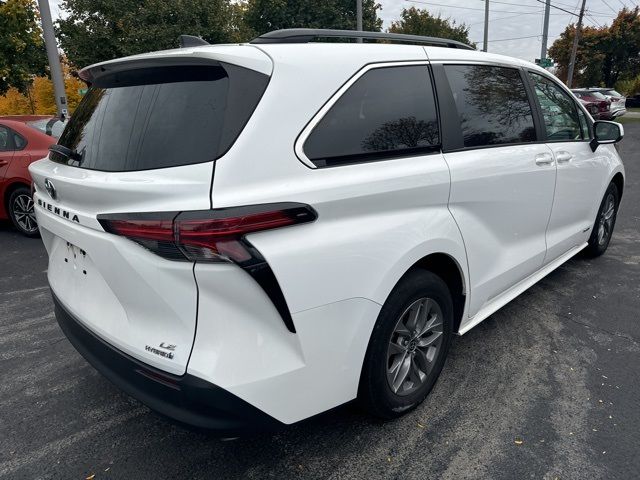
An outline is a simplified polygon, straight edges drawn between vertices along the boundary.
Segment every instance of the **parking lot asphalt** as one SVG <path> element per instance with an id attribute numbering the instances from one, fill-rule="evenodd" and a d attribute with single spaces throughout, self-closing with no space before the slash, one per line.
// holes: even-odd
<path id="1" fill-rule="evenodd" d="M 621 151 L 627 170 L 627 182 L 614 236 L 607 253 L 595 261 L 577 256 L 467 334 L 455 339 L 441 378 L 424 404 L 402 419 L 386 423 L 368 417 L 352 405 L 343 406 L 274 434 L 224 441 L 171 424 L 121 392 L 100 375 L 72 348 L 56 324 L 46 278 L 46 254 L 40 240 L 21 237 L 5 223 L 0 225 L 0 478 L 23 479 L 75 478 L 116 479 L 169 478 L 316 478 L 373 479 L 377 478 L 510 479 L 640 479 L 640 180 L 640 123 L 628 124 Z"/>

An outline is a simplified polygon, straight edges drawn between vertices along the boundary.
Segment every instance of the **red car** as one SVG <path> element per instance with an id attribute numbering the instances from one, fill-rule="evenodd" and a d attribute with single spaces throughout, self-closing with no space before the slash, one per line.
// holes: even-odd
<path id="1" fill-rule="evenodd" d="M 31 193 L 31 178 L 27 169 L 29 164 L 48 155 L 48 147 L 56 143 L 56 139 L 44 133 L 22 121 L 0 117 L 0 219 L 10 219 L 18 230 L 26 236 L 38 236 L 38 229 L 34 214 Z"/>
<path id="2" fill-rule="evenodd" d="M 573 89 L 572 91 L 577 98 L 583 102 L 585 102 L 589 105 L 585 105 L 595 120 L 609 120 L 613 118 L 611 110 L 611 101 L 606 98 L 606 96 L 601 93 L 584 89 Z"/>

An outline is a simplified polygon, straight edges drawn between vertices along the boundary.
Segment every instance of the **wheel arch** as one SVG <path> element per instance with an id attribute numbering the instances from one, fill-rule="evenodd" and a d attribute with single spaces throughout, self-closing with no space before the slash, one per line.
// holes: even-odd
<path id="1" fill-rule="evenodd" d="M 624 178 L 623 173 L 619 171 L 613 177 L 611 181 L 611 183 L 615 184 L 617 188 L 619 196 L 619 200 L 621 199 L 623 195 L 624 185 Z"/>
<path id="2" fill-rule="evenodd" d="M 454 321 L 453 331 L 457 333 L 463 318 L 466 303 L 467 289 L 465 283 L 465 277 L 459 263 L 450 255 L 443 253 L 434 253 L 426 256 L 417 261 L 405 274 L 417 269 L 428 271 L 440 277 L 448 287 L 452 297 Z"/>
<path id="3" fill-rule="evenodd" d="M 10 214 L 9 211 L 9 200 L 12 193 L 17 189 L 23 187 L 29 189 L 31 186 L 20 179 L 16 179 L 15 181 L 11 181 L 5 186 L 3 194 L 4 209 L 4 213 L 8 218 Z"/>
<path id="4" fill-rule="evenodd" d="M 407 274 L 417 269 L 428 271 L 437 275 L 443 280 L 451 292 L 454 308 L 454 325 L 453 331 L 457 333 L 464 317 L 468 300 L 469 285 L 468 280 L 466 259 L 463 248 L 458 256 L 446 250 L 437 250 L 415 256 L 409 261 L 405 263 L 400 273 L 395 275 L 395 280 L 386 290 L 384 297 L 384 302 L 391 293 Z"/>

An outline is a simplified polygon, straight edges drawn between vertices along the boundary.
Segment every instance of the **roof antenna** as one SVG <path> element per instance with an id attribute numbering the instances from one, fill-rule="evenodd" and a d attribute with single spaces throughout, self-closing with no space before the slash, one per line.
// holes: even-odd
<path id="1" fill-rule="evenodd" d="M 205 45 L 210 45 L 208 42 L 200 37 L 189 35 L 181 35 L 178 37 L 180 48 L 184 48 L 195 47 Z"/>

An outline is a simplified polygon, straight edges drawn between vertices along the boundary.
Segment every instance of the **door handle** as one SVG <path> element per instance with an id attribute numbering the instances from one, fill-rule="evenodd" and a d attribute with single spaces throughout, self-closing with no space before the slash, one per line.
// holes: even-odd
<path id="1" fill-rule="evenodd" d="M 570 162 L 573 157 L 569 152 L 563 151 L 558 151 L 560 152 L 556 152 L 556 161 L 559 163 L 566 163 Z"/>
<path id="2" fill-rule="evenodd" d="M 536 155 L 535 160 L 536 165 L 540 166 L 544 166 L 553 164 L 554 160 L 552 155 L 549 153 L 541 153 Z"/>
<path id="3" fill-rule="evenodd" d="M 0 160 L 0 167 L 7 165 L 9 163 L 8 160 Z"/>

